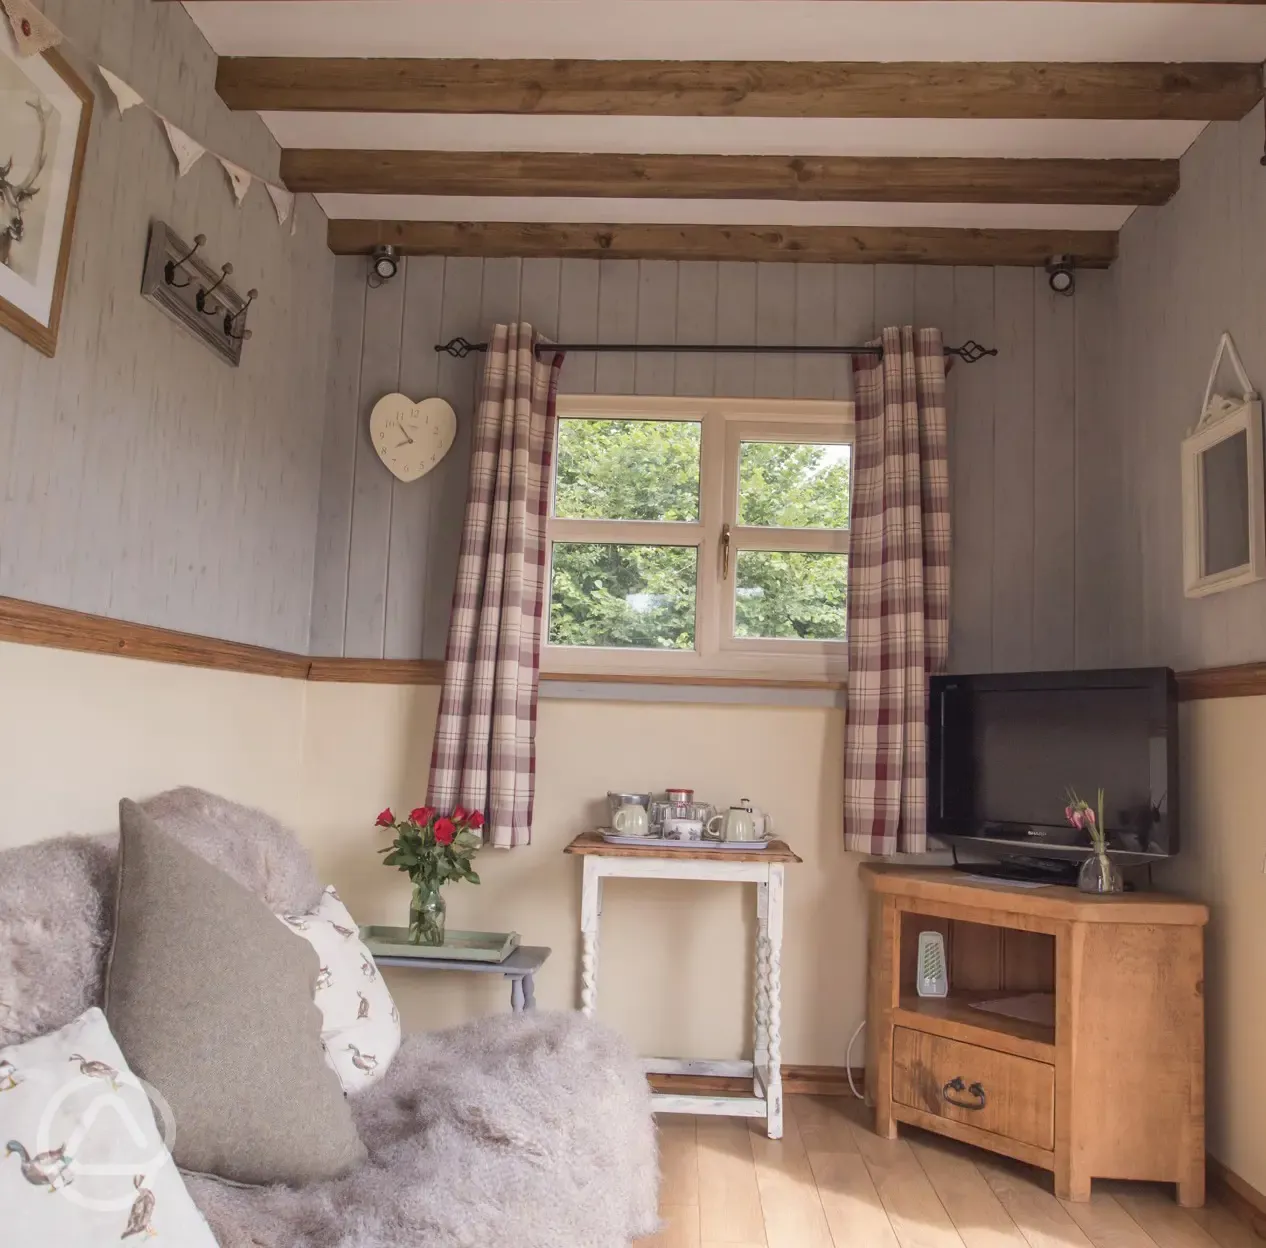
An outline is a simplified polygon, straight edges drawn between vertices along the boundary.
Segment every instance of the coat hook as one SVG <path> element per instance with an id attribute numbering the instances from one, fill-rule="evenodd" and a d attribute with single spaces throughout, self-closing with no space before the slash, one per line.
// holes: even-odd
<path id="1" fill-rule="evenodd" d="M 182 288 L 191 284 L 191 277 L 182 282 L 174 281 L 175 273 L 207 242 L 205 234 L 197 234 L 194 240 L 194 246 L 183 256 L 178 259 L 168 260 L 164 267 L 165 283 L 177 288 Z"/>
<path id="2" fill-rule="evenodd" d="M 244 341 L 252 337 L 252 331 L 245 329 L 240 333 L 234 333 L 234 326 L 238 319 L 244 317 L 250 305 L 258 296 L 257 288 L 250 288 L 247 293 L 247 299 L 240 309 L 235 313 L 230 314 L 226 311 L 224 322 L 224 334 L 230 338 Z"/>
<path id="3" fill-rule="evenodd" d="M 216 309 L 207 310 L 207 298 L 233 273 L 233 267 L 231 263 L 225 263 L 222 267 L 221 276 L 209 287 L 198 291 L 195 301 L 197 310 L 206 315 L 215 315 Z"/>

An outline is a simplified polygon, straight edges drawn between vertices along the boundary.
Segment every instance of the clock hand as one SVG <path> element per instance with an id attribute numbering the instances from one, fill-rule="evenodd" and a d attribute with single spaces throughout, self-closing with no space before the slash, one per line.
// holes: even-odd
<path id="1" fill-rule="evenodd" d="M 402 422 L 398 421 L 397 424 L 400 431 L 405 438 L 406 442 L 400 445 L 408 444 L 412 444 L 414 440 L 410 437 L 404 428 Z"/>

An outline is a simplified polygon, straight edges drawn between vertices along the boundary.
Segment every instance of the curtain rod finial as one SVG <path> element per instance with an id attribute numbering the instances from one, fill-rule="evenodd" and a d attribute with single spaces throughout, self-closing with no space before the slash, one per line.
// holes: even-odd
<path id="1" fill-rule="evenodd" d="M 945 354 L 955 356 L 961 359 L 966 363 L 974 363 L 987 356 L 998 356 L 998 348 L 986 348 L 974 340 L 968 339 L 961 347 L 945 347 Z"/>
<path id="2" fill-rule="evenodd" d="M 471 343 L 463 337 L 458 336 L 443 344 L 435 344 L 435 351 L 446 353 L 451 357 L 461 359 L 473 352 L 484 352 L 487 348 L 487 343 Z"/>

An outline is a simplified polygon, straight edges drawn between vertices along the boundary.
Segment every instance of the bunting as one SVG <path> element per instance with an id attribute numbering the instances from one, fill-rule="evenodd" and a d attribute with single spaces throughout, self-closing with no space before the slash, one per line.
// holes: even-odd
<path id="1" fill-rule="evenodd" d="M 232 187 L 236 202 L 240 206 L 252 183 L 254 177 L 246 169 L 222 156 L 216 156 L 223 169 Z"/>
<path id="2" fill-rule="evenodd" d="M 62 35 L 58 28 L 33 5 L 30 0 L 0 0 L 0 6 L 4 9 L 12 28 L 19 57 L 38 55 L 62 42 Z"/>
<path id="3" fill-rule="evenodd" d="M 96 68 L 113 96 L 121 116 L 141 105 L 161 123 L 177 164 L 178 176 L 184 177 L 209 148 L 153 108 L 135 88 L 99 63 Z M 42 53 L 63 42 L 64 36 L 54 23 L 34 6 L 33 0 L 0 0 L 0 7 L 12 27 L 18 55 L 26 57 Z M 283 186 L 270 182 L 217 152 L 211 152 L 224 171 L 237 204 L 241 205 L 253 184 L 259 181 L 263 184 L 272 202 L 279 224 L 290 222 L 290 234 L 296 233 L 295 195 Z"/>
<path id="4" fill-rule="evenodd" d="M 189 135 L 166 118 L 159 116 L 178 166 L 178 176 L 183 177 L 195 165 L 206 149 Z"/>
<path id="5" fill-rule="evenodd" d="M 270 183 L 266 183 L 266 189 L 274 205 L 279 224 L 285 224 L 290 217 L 294 203 L 294 194 L 284 188 Z"/>
<path id="6" fill-rule="evenodd" d="M 142 97 L 127 83 L 104 67 L 98 65 L 98 70 L 114 97 L 121 116 L 134 106 L 144 104 Z"/>

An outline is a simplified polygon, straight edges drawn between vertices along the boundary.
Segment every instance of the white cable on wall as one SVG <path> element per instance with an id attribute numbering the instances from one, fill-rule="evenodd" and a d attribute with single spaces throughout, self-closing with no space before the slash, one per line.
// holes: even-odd
<path id="1" fill-rule="evenodd" d="M 854 1082 L 851 1056 L 855 1042 L 865 1027 L 865 1019 L 857 1027 L 850 1038 L 846 1051 L 846 1071 L 849 1085 L 855 1099 L 864 1100 L 863 1094 L 859 1092 Z"/>

